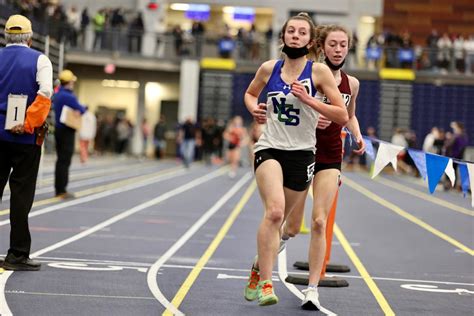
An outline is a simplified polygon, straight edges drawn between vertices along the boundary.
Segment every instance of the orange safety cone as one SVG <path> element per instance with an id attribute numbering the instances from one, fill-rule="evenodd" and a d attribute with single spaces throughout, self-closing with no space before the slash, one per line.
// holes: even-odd
<path id="1" fill-rule="evenodd" d="M 329 262 L 331 254 L 332 243 L 333 235 L 333 228 L 335 220 L 336 210 L 337 206 L 338 194 L 339 191 L 337 191 L 327 219 L 326 230 L 326 253 L 321 272 L 321 278 L 325 278 L 326 267 Z"/>

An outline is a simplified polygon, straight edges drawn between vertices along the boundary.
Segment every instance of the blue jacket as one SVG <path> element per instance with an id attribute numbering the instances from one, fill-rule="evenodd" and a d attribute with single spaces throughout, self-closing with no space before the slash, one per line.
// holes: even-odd
<path id="1" fill-rule="evenodd" d="M 36 80 L 38 58 L 42 53 L 24 46 L 13 45 L 0 49 L 0 141 L 5 141 L 26 144 L 35 144 L 35 134 L 24 134 L 18 135 L 4 129 L 5 125 L 8 96 L 10 94 L 23 95 L 27 95 L 27 108 L 32 104 L 37 95 L 39 86 Z"/>
<path id="2" fill-rule="evenodd" d="M 82 115 L 86 111 L 85 107 L 79 103 L 76 97 L 71 90 L 63 87 L 60 87 L 59 91 L 54 95 L 52 103 L 53 103 L 53 107 L 55 112 L 55 128 L 70 128 L 60 122 L 60 119 L 63 107 L 66 105 L 75 110 L 78 110 Z"/>

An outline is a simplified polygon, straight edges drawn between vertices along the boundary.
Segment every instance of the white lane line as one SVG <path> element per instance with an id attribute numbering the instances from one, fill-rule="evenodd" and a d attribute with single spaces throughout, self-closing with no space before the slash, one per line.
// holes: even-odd
<path id="1" fill-rule="evenodd" d="M 303 301 L 304 297 L 303 293 L 299 291 L 297 287 L 293 284 L 286 282 L 286 279 L 288 275 L 287 270 L 287 263 L 286 248 L 284 248 L 278 255 L 278 274 L 281 281 L 291 293 L 292 293 L 298 298 Z M 321 305 L 320 311 L 326 315 L 333 316 L 337 315 L 337 314 L 325 308 Z"/>
<path id="2" fill-rule="evenodd" d="M 185 315 L 175 307 L 163 294 L 159 288 L 157 278 L 158 271 L 164 264 L 168 260 L 204 225 L 230 198 L 238 192 L 241 188 L 253 175 L 249 172 L 248 172 L 220 199 L 192 226 L 189 230 L 154 263 L 148 271 L 147 276 L 147 282 L 150 290 L 154 296 L 164 307 L 175 315 Z"/>
<path id="3" fill-rule="evenodd" d="M 136 206 L 115 216 L 84 231 L 71 237 L 35 252 L 29 257 L 34 258 L 83 238 L 105 227 L 115 223 L 144 209 L 148 208 L 164 201 L 172 197 L 204 183 L 219 176 L 224 172 L 226 168 L 221 168 L 213 172 L 189 182 L 188 183 L 161 195 L 149 201 Z M 0 315 L 10 315 L 11 311 L 8 306 L 5 296 L 4 287 L 11 273 L 4 273 L 0 275 L 0 288 L 3 283 L 3 289 L 0 293 Z"/>
<path id="4" fill-rule="evenodd" d="M 101 176 L 78 181 L 70 182 L 68 186 L 69 189 L 73 189 L 100 183 L 104 185 L 114 181 L 131 178 L 132 177 L 139 176 L 143 174 L 148 174 L 147 169 L 156 169 L 156 167 L 152 167 L 148 166 L 149 167 L 143 167 L 139 169 L 134 169 L 132 174 L 124 174 L 124 172 L 116 173 L 109 175 L 105 176 Z M 34 191 L 36 196 L 42 194 L 54 192 L 54 186 L 49 186 L 48 187 L 38 188 Z M 9 201 L 11 197 L 9 193 L 3 197 L 3 202 Z M 155 172 L 159 172 L 162 170 L 158 170 Z"/>
<path id="5" fill-rule="evenodd" d="M 141 163 L 138 162 L 130 165 L 122 165 L 117 167 L 86 170 L 82 169 L 71 170 L 69 180 L 71 184 L 77 180 L 89 179 L 92 177 L 98 177 L 99 179 L 107 175 L 114 174 L 119 174 L 125 170 L 141 170 L 141 169 L 153 167 L 153 164 L 149 162 Z M 37 194 L 40 188 L 47 189 L 45 186 L 53 183 L 54 179 L 54 173 L 51 176 L 45 179 L 40 179 L 38 176 L 37 187 Z M 5 191 L 9 193 L 10 189 L 8 185 L 5 190 Z M 47 187 L 52 189 L 52 186 Z M 135 169 L 138 167 L 140 169 Z"/>
<path id="6" fill-rule="evenodd" d="M 114 299 L 127 299 L 148 300 L 152 300 L 154 301 L 156 299 L 149 297 L 145 297 L 123 296 L 118 296 L 102 295 L 82 294 L 60 293 L 53 293 L 37 292 L 15 291 L 6 291 L 6 293 L 11 294 L 30 295 L 51 296 L 56 296 L 75 297 L 96 298 L 101 298 L 101 299 L 105 298 Z"/>
<path id="7" fill-rule="evenodd" d="M 135 189 L 155 183 L 170 179 L 187 172 L 184 170 L 180 170 L 168 174 L 162 175 L 157 176 L 146 180 L 142 182 L 135 183 L 118 188 L 101 192 L 80 198 L 56 204 L 36 211 L 30 212 L 29 218 L 31 218 L 48 213 L 64 208 L 83 203 L 88 202 L 115 194 Z M 9 219 L 0 221 L 0 227 L 6 225 L 10 223 Z"/>
<path id="8" fill-rule="evenodd" d="M 70 261 L 75 262 L 83 262 L 91 264 L 104 265 L 128 265 L 135 266 L 150 267 L 152 263 L 125 261 L 107 260 L 87 259 L 75 258 L 52 257 L 42 256 L 36 258 L 45 263 L 52 262 L 66 262 Z M 379 280 L 399 282 L 422 283 L 469 286 L 474 287 L 474 283 L 455 282 L 430 280 L 410 279 L 391 278 L 383 277 L 373 277 L 374 280 Z M 215 271 L 242 272 L 247 273 L 248 269 L 244 268 L 240 269 L 235 268 L 215 267 L 205 266 L 202 270 Z M 167 268 L 184 269 L 193 269 L 194 265 L 169 264 L 165 264 L 161 267 Z M 362 277 L 358 275 L 338 274 L 327 273 L 327 277 L 336 277 L 356 279 L 362 279 Z M 225 274 L 219 274 L 218 278 L 223 279 L 227 277 L 237 279 L 247 279 L 248 275 L 237 276 L 233 276 Z M 307 276 L 308 272 L 292 271 L 290 274 Z M 0 257 L 6 257 L 3 253 Z M 274 273 L 278 273 L 278 271 L 274 271 Z"/>
<path id="9" fill-rule="evenodd" d="M 438 284 L 455 285 L 459 285 L 474 286 L 474 283 L 461 283 L 457 282 L 441 281 L 426 280 L 406 279 L 395 278 L 377 277 L 372 277 L 372 279 L 377 280 L 393 281 L 400 282 L 410 282 L 429 283 Z M 336 274 L 325 274 L 330 277 L 335 276 L 336 276 L 344 278 L 362 279 L 362 277 L 342 274 L 334 275 Z"/>
<path id="10" fill-rule="evenodd" d="M 0 315 L 5 316 L 11 316 L 12 314 L 6 302 L 5 293 L 5 286 L 7 281 L 9 277 L 13 272 L 14 271 L 4 271 L 0 276 Z"/>

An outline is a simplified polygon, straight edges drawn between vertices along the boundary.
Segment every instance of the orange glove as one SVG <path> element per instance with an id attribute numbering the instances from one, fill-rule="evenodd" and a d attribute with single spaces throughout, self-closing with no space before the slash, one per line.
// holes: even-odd
<path id="1" fill-rule="evenodd" d="M 48 98 L 38 94 L 34 101 L 28 108 L 26 112 L 26 116 L 24 124 L 24 129 L 25 133 L 33 134 L 35 128 L 42 126 L 45 121 L 50 110 L 51 104 L 51 100 Z"/>

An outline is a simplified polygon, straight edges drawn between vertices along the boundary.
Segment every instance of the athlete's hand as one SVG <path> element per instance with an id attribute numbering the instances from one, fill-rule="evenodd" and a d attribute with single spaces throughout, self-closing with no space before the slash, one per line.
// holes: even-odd
<path id="1" fill-rule="evenodd" d="M 363 138 L 360 138 L 356 140 L 357 146 L 358 144 L 358 149 L 354 149 L 353 152 L 358 155 L 360 155 L 364 154 L 366 146 L 364 141 Z"/>
<path id="2" fill-rule="evenodd" d="M 25 130 L 24 132 L 24 126 L 23 124 L 19 124 L 17 125 L 12 127 L 10 131 L 11 133 L 16 134 L 24 134 Z"/>
<path id="3" fill-rule="evenodd" d="M 294 81 L 291 86 L 291 90 L 292 94 L 298 98 L 298 99 L 304 103 L 308 103 L 307 101 L 311 98 L 305 86 L 298 81 Z"/>
<path id="4" fill-rule="evenodd" d="M 267 105 L 264 103 L 259 103 L 256 108 L 252 111 L 252 115 L 257 123 L 260 124 L 264 124 L 266 123 L 266 119 Z"/>
<path id="5" fill-rule="evenodd" d="M 320 115 L 318 120 L 317 129 L 326 129 L 332 122 L 322 115 Z"/>

